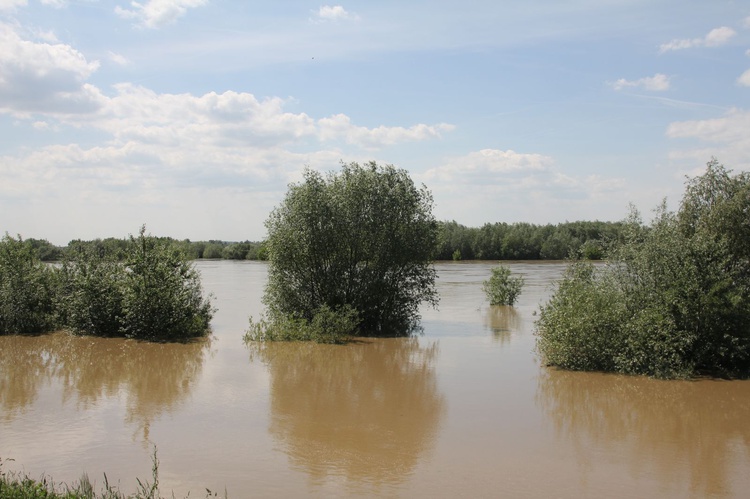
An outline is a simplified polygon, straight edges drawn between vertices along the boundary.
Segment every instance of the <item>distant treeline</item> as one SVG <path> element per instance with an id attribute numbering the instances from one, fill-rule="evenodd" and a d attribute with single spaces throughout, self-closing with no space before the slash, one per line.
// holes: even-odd
<path id="1" fill-rule="evenodd" d="M 486 224 L 480 228 L 473 228 L 452 222 L 441 222 L 440 239 L 436 260 L 560 260 L 572 256 L 595 260 L 603 257 L 607 242 L 620 239 L 623 226 L 623 222 L 580 221 L 557 224 L 538 225 L 526 223 L 502 223 Z"/>
<path id="2" fill-rule="evenodd" d="M 178 249 L 190 259 L 221 259 L 244 260 L 265 260 L 265 253 L 262 242 L 231 242 L 214 240 L 202 241 L 179 240 L 168 237 L 154 237 L 160 241 L 166 242 L 171 246 Z M 124 255 L 129 242 L 127 238 L 115 238 L 97 239 L 85 241 L 78 239 L 70 241 L 66 247 L 56 246 L 43 239 L 30 239 L 25 239 L 35 250 L 42 261 L 61 261 L 66 253 L 75 249 L 95 249 L 100 255 Z"/>
<path id="3" fill-rule="evenodd" d="M 502 223 L 486 224 L 479 228 L 465 226 L 454 221 L 439 222 L 440 234 L 436 260 L 561 260 L 573 255 L 588 259 L 602 259 L 606 241 L 619 239 L 623 225 L 621 222 L 580 221 L 557 224 L 538 225 L 526 223 Z M 180 240 L 167 237 L 158 237 L 179 249 L 190 259 L 266 260 L 264 242 L 231 242 L 215 240 L 201 241 Z M 26 242 L 31 244 L 42 261 L 61 261 L 65 253 L 74 248 L 96 248 L 100 254 L 123 255 L 129 239 L 108 238 L 85 241 L 76 238 L 64 247 L 56 246 L 43 239 L 28 238 Z"/>

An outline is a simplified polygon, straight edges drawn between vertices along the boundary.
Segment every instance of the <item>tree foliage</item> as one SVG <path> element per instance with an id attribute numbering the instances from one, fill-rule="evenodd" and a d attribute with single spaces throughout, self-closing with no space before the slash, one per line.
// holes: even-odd
<path id="1" fill-rule="evenodd" d="M 41 262 L 35 249 L 31 243 L 23 240 L 20 236 L 13 238 L 6 233 L 0 242 L 0 334 L 21 334 L 42 332 L 52 327 L 54 323 L 54 297 L 56 286 L 55 270 Z"/>
<path id="2" fill-rule="evenodd" d="M 687 377 L 705 373 L 728 376 L 750 376 L 750 207 L 750 175 L 743 173 L 733 176 L 713 159 L 703 175 L 688 181 L 684 197 L 677 213 L 668 212 L 664 204 L 658 208 L 652 225 L 645 228 L 635 210 L 626 224 L 623 243 L 611 250 L 609 264 L 601 269 L 579 262 L 572 265 L 549 302 L 542 307 L 537 326 L 537 348 L 547 363 L 570 369 L 614 371 L 663 377 Z"/>
<path id="3" fill-rule="evenodd" d="M 341 172 L 324 175 L 311 170 L 304 171 L 304 182 L 291 185 L 282 204 L 273 211 L 266 222 L 268 237 L 265 248 L 270 262 L 268 283 L 264 300 L 269 309 L 271 320 L 284 318 L 299 319 L 311 324 L 325 307 L 335 312 L 350 308 L 356 311 L 359 333 L 378 336 L 409 334 L 418 323 L 418 307 L 421 302 L 436 303 L 435 271 L 431 263 L 437 241 L 437 224 L 432 215 L 432 197 L 425 187 L 417 188 L 404 170 L 371 162 L 364 165 L 353 163 L 342 165 Z"/>
<path id="4" fill-rule="evenodd" d="M 623 226 L 620 222 L 587 221 L 567 222 L 555 225 L 538 225 L 526 223 L 488 223 L 479 228 L 466 227 L 454 221 L 439 222 L 439 241 L 436 260 L 455 260 L 458 254 L 464 260 L 562 260 L 571 256 L 589 259 L 601 259 L 608 242 L 618 240 Z"/>
<path id="5" fill-rule="evenodd" d="M 137 237 L 131 236 L 126 244 L 71 244 L 59 269 L 42 264 L 36 257 L 31 245 L 7 236 L 0 245 L 0 276 L 2 280 L 0 291 L 0 324 L 4 333 L 42 332 L 59 326 L 80 334 L 104 336 L 121 336 L 151 340 L 183 340 L 207 334 L 213 313 L 209 298 L 203 297 L 199 274 L 181 251 L 164 239 L 145 234 L 144 226 Z"/>
<path id="6" fill-rule="evenodd" d="M 501 264 L 491 270 L 492 275 L 489 279 L 483 282 L 483 289 L 491 305 L 514 305 L 523 288 L 524 280 L 522 276 L 512 277 L 510 268 Z"/>
<path id="7" fill-rule="evenodd" d="M 188 260 L 179 251 L 155 238 L 145 235 L 145 227 L 142 227 L 138 237 L 130 236 L 130 243 L 126 265 L 127 269 L 123 297 L 123 324 L 121 331 L 128 337 L 143 339 L 183 339 L 206 335 L 213 312 L 210 301 L 203 297 L 199 274 Z"/>

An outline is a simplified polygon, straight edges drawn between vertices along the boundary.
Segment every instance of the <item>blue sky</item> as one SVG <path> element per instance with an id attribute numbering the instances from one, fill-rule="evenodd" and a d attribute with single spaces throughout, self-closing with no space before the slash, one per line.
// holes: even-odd
<path id="1" fill-rule="evenodd" d="M 72 238 L 124 237 L 146 223 L 152 234 L 194 239 L 259 240 L 265 236 L 263 221 L 305 169 L 336 170 L 341 162 L 374 160 L 406 169 L 433 192 L 436 218 L 476 226 L 492 221 L 550 223 L 578 220 L 620 220 L 633 202 L 646 216 L 665 196 L 673 209 L 678 205 L 686 175 L 699 174 L 713 155 L 734 171 L 750 170 L 750 3 L 735 1 L 646 0 L 398 1 L 327 3 L 293 0 L 278 2 L 187 0 L 98 1 L 94 0 L 0 0 L 0 230 L 65 244 Z"/>

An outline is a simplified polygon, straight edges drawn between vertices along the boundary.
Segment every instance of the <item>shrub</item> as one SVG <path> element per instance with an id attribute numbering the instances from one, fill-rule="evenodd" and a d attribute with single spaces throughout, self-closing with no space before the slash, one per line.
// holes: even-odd
<path id="1" fill-rule="evenodd" d="M 116 256 L 90 245 L 79 245 L 70 248 L 61 268 L 62 280 L 64 285 L 58 305 L 58 309 L 62 324 L 75 333 L 79 334 L 103 336 L 119 336 L 123 327 L 124 315 L 123 304 L 127 274 L 125 266 L 116 260 Z"/>
<path id="2" fill-rule="evenodd" d="M 680 209 L 676 214 L 667 211 L 664 204 L 658 209 L 652 227 L 644 227 L 637 212 L 633 211 L 627 223 L 623 242 L 610 251 L 608 264 L 600 269 L 580 263 L 573 264 L 547 304 L 542 307 L 537 326 L 537 349 L 547 364 L 573 369 L 602 370 L 669 378 L 689 377 L 706 373 L 723 376 L 750 376 L 750 200 L 750 174 L 732 176 L 713 159 L 704 175 L 689 181 Z"/>
<path id="3" fill-rule="evenodd" d="M 512 277 L 510 268 L 501 264 L 491 270 L 492 274 L 489 280 L 483 281 L 483 289 L 491 305 L 514 305 L 523 288 L 524 280 L 522 276 Z"/>
<path id="4" fill-rule="evenodd" d="M 131 236 L 122 252 L 108 252 L 106 248 L 84 244 L 71 248 L 61 270 L 62 280 L 58 309 L 62 325 L 76 333 L 103 336 L 121 336 L 149 340 L 183 340 L 205 335 L 209 330 L 209 324 L 214 312 L 209 299 L 204 299 L 199 274 L 183 253 L 168 241 L 145 234 L 145 225 L 137 238 Z"/>
<path id="5" fill-rule="evenodd" d="M 0 334 L 21 334 L 42 332 L 54 327 L 54 297 L 56 285 L 56 278 L 54 268 L 42 263 L 33 247 L 19 236 L 15 239 L 6 233 L 0 242 Z"/>
<path id="6" fill-rule="evenodd" d="M 326 305 L 322 305 L 314 314 L 312 320 L 308 320 L 286 316 L 276 317 L 269 319 L 262 317 L 257 323 L 251 316 L 249 327 L 244 337 L 244 341 L 313 341 L 321 343 L 337 343 L 344 342 L 352 332 L 356 330 L 359 320 L 357 311 L 347 306 L 335 311 L 331 309 Z"/>
<path id="7" fill-rule="evenodd" d="M 271 320 L 280 322 L 273 329 L 303 320 L 312 325 L 325 306 L 337 314 L 350 308 L 356 311 L 358 320 L 355 329 L 364 334 L 376 336 L 404 336 L 415 330 L 419 320 L 418 307 L 421 302 L 436 303 L 435 272 L 431 262 L 437 243 L 437 224 L 432 215 L 432 198 L 426 188 L 417 189 L 405 171 L 372 162 L 364 166 L 354 163 L 343 166 L 340 174 L 329 173 L 326 177 L 309 169 L 304 174 L 305 182 L 291 185 L 282 204 L 273 211 L 266 222 L 268 236 L 265 247 L 269 261 L 269 279 L 264 298 Z"/>
<path id="8" fill-rule="evenodd" d="M 209 330 L 209 324 L 214 312 L 209 299 L 204 299 L 199 274 L 184 255 L 167 243 L 151 236 L 145 236 L 145 225 L 137 238 L 130 236 L 126 265 L 127 269 L 124 282 L 122 332 L 127 337 L 152 340 L 156 339 L 181 340 L 205 335 Z"/>

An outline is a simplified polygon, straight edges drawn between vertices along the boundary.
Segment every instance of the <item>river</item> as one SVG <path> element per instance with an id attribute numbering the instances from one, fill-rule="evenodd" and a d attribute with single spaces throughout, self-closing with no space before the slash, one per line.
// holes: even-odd
<path id="1" fill-rule="evenodd" d="M 344 346 L 289 343 L 244 345 L 242 337 L 249 315 L 259 316 L 267 266 L 262 262 L 198 261 L 205 291 L 214 293 L 216 312 L 211 340 L 190 344 L 149 344 L 129 340 L 74 337 L 61 333 L 32 337 L 0 336 L 0 454 L 4 469 L 23 470 L 36 479 L 44 473 L 58 481 L 75 482 L 85 470 L 99 491 L 105 476 L 127 494 L 136 490 L 136 477 L 150 479 L 152 451 L 158 450 L 161 495 L 203 497 L 207 489 L 234 497 L 744 497 L 750 489 L 750 381 L 664 381 L 607 374 L 564 372 L 541 366 L 534 352 L 534 317 L 565 268 L 564 263 L 510 262 L 513 273 L 524 275 L 527 283 L 516 307 L 489 307 L 480 286 L 494 264 L 487 262 L 439 263 L 438 272 L 439 309 L 423 308 L 423 335 L 404 339 L 362 339 Z"/>

